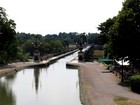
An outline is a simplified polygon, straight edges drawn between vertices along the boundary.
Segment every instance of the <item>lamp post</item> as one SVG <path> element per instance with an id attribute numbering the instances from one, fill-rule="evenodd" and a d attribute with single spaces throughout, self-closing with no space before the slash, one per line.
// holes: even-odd
<path id="1" fill-rule="evenodd" d="M 123 64 L 124 58 L 123 58 L 121 63 L 122 63 L 121 69 L 122 67 L 121 78 L 121 82 L 124 82 L 124 74 L 123 70 L 124 72 L 123 67 L 124 69 Z"/>
<path id="2" fill-rule="evenodd" d="M 79 43 L 79 49 L 80 51 L 78 53 L 78 59 L 79 61 L 83 61 L 84 59 L 84 52 L 82 51 L 83 49 L 83 40 L 84 39 L 80 38 Z"/>
<path id="3" fill-rule="evenodd" d="M 79 50 L 82 51 L 83 49 L 83 40 L 84 39 L 80 38 L 79 46 Z"/>
<path id="4" fill-rule="evenodd" d="M 38 42 L 37 36 L 35 37 L 35 41 L 36 42 L 32 43 L 35 49 L 33 56 L 34 54 L 34 60 L 35 62 L 39 62 L 40 60 L 40 55 L 39 46 L 42 44 Z"/>

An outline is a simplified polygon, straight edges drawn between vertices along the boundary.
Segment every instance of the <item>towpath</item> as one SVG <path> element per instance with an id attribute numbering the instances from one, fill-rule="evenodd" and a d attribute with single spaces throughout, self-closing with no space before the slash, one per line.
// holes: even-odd
<path id="1" fill-rule="evenodd" d="M 119 96 L 128 98 L 133 99 L 140 100 L 140 95 L 132 92 L 127 88 L 120 85 L 120 82 L 116 76 L 107 70 L 106 71 L 106 67 L 102 64 L 95 61 L 94 63 L 90 62 L 83 63 L 79 63 L 74 61 L 73 62 L 69 62 L 74 65 L 78 65 L 79 67 L 79 71 L 80 87 L 81 99 L 83 104 L 86 105 L 116 105 L 113 100 L 115 96 Z"/>
<path id="2" fill-rule="evenodd" d="M 79 49 L 74 49 L 76 50 L 73 50 L 69 52 L 67 52 L 63 54 L 56 56 L 53 57 L 48 59 L 47 61 L 45 60 L 46 61 L 36 62 L 32 62 L 34 61 L 28 62 L 21 62 L 13 63 L 0 67 L 0 77 L 3 76 L 11 74 L 23 69 L 27 67 L 33 66 L 46 65 L 50 64 L 59 59 L 66 56 L 71 54 L 77 51 Z"/>

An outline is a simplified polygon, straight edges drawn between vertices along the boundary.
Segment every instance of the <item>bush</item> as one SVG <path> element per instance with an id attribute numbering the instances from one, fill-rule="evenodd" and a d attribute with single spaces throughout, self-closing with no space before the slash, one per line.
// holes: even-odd
<path id="1" fill-rule="evenodd" d="M 140 75 L 138 75 L 130 77 L 130 83 L 131 89 L 133 92 L 140 93 Z"/>

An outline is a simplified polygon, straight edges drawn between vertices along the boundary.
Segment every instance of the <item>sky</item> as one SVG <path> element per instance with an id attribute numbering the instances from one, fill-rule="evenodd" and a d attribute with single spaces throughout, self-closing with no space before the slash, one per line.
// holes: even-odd
<path id="1" fill-rule="evenodd" d="M 94 33 L 99 32 L 97 28 L 100 23 L 104 22 L 109 18 L 116 16 L 121 9 L 122 8 L 122 4 L 125 0 L 0 0 L 0 7 L 2 7 L 6 9 L 6 13 L 8 14 L 8 18 L 14 20 L 16 24 L 16 31 L 19 32 L 23 32 L 28 33 L 45 35 L 50 34 L 57 34 L 60 32 L 65 32 L 70 33 L 68 32 L 73 32 L 84 33 L 82 32 L 89 33 Z"/>

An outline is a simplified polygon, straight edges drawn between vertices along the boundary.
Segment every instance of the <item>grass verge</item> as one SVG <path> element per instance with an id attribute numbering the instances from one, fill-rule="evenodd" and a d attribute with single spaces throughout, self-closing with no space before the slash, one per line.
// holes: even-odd
<path id="1" fill-rule="evenodd" d="M 99 58 L 103 58 L 104 57 L 104 53 L 103 50 L 94 50 L 93 57 L 97 59 Z"/>
<path id="2" fill-rule="evenodd" d="M 124 97 L 116 97 L 115 96 L 114 101 L 117 105 L 140 105 L 140 101 L 135 100 L 126 98 Z"/>

